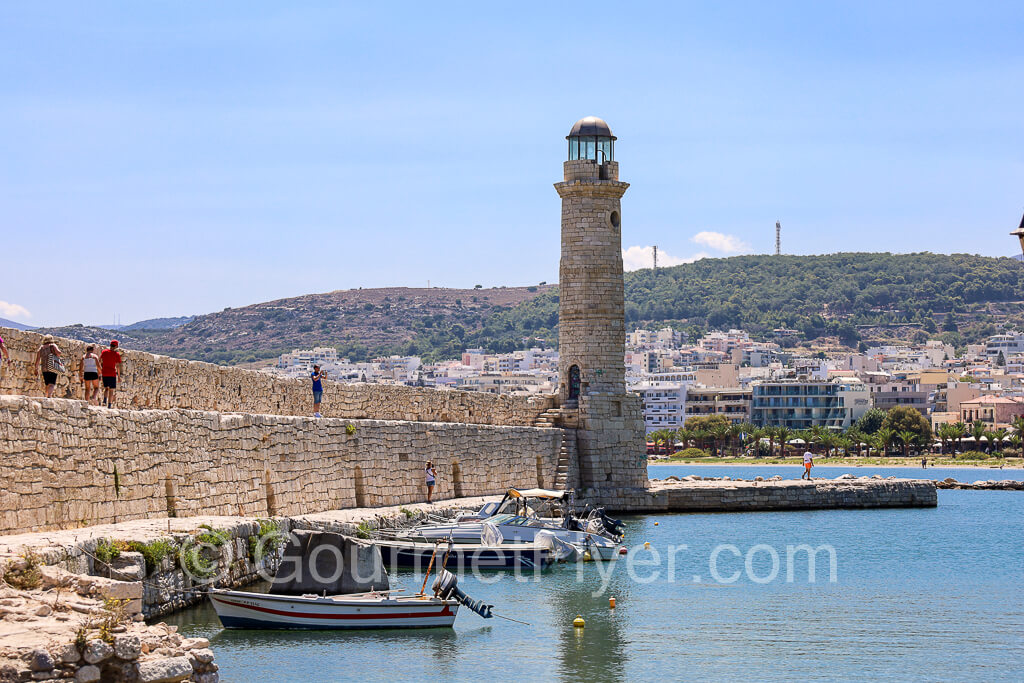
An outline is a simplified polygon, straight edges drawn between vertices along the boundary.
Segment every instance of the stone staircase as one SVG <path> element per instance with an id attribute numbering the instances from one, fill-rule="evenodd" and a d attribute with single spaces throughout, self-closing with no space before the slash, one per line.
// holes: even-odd
<path id="1" fill-rule="evenodd" d="M 534 427 L 549 428 L 556 428 L 560 426 L 561 410 L 557 408 L 553 408 L 545 411 L 535 418 L 533 425 Z"/>
<path id="2" fill-rule="evenodd" d="M 557 490 L 565 490 L 569 482 L 571 464 L 575 462 L 577 457 L 576 430 L 572 429 L 564 429 L 563 431 L 554 487 Z"/>
<path id="3" fill-rule="evenodd" d="M 563 412 L 559 407 L 542 412 L 534 421 L 533 426 L 548 428 L 562 428 L 562 436 L 554 483 L 554 489 L 559 490 L 565 490 L 570 483 L 572 476 L 571 469 L 576 459 L 577 454 L 576 437 L 576 430 L 564 427 Z"/>

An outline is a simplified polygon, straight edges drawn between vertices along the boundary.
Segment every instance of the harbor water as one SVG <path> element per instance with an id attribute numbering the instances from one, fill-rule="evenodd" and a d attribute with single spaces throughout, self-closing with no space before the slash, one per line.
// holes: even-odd
<path id="1" fill-rule="evenodd" d="M 628 517 L 625 543 L 632 553 L 613 563 L 558 566 L 536 581 L 501 575 L 463 576 L 460 584 L 470 595 L 494 604 L 496 613 L 529 623 L 482 619 L 463 609 L 453 630 L 320 632 L 223 630 L 208 603 L 166 618 L 184 635 L 209 637 L 224 681 L 280 681 L 551 680 L 883 680 L 1018 681 L 1024 679 L 1024 494 L 1019 492 L 943 490 L 937 508 L 911 509 L 657 515 Z M 859 475 L 952 477 L 963 480 L 1022 478 L 1022 471 L 816 468 L 814 472 L 830 478 L 847 471 Z M 652 466 L 650 476 L 795 476 L 800 468 L 684 466 Z M 423 577 L 409 573 L 397 575 L 397 584 L 414 593 Z M 587 622 L 581 630 L 571 626 L 577 614 Z M 812 579 L 808 547 L 816 559 Z"/>

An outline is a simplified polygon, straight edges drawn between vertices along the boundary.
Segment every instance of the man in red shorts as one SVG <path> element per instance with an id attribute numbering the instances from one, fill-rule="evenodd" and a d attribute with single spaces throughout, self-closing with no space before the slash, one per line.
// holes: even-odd
<path id="1" fill-rule="evenodd" d="M 109 408 L 114 406 L 117 384 L 117 380 L 120 374 L 120 367 L 122 363 L 122 359 L 121 354 L 117 351 L 119 344 L 118 340 L 110 340 L 110 347 L 101 353 L 100 358 L 102 384 L 104 388 L 104 405 Z"/>

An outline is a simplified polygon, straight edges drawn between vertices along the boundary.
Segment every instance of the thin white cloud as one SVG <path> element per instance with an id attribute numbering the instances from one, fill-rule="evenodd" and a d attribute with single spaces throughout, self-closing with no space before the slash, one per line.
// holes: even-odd
<path id="1" fill-rule="evenodd" d="M 15 319 L 16 318 L 30 318 L 31 314 L 27 309 L 20 305 L 6 302 L 7 301 L 0 300 L 0 317 Z"/>
<path id="2" fill-rule="evenodd" d="M 735 236 L 712 231 L 702 231 L 692 237 L 691 241 L 699 245 L 705 246 L 717 251 L 727 254 L 738 254 L 751 251 L 751 246 L 739 238 Z"/>
<path id="3" fill-rule="evenodd" d="M 631 246 L 623 250 L 623 265 L 625 271 L 633 271 L 653 267 L 653 246 Z M 689 263 L 705 258 L 709 255 L 705 251 L 686 257 L 673 256 L 659 247 L 658 254 L 658 265 L 665 267 Z"/>

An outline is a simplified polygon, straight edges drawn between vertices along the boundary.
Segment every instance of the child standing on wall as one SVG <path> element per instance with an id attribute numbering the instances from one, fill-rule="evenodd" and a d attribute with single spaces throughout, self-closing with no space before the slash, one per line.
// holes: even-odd
<path id="1" fill-rule="evenodd" d="M 425 474 L 427 490 L 427 502 L 432 503 L 432 492 L 436 482 L 436 472 L 431 461 L 427 461 L 425 468 Z"/>
<path id="2" fill-rule="evenodd" d="M 323 393 L 322 382 L 324 375 L 319 365 L 314 365 L 311 375 L 312 385 L 314 416 L 318 418 L 322 417 L 320 410 L 321 402 Z"/>

